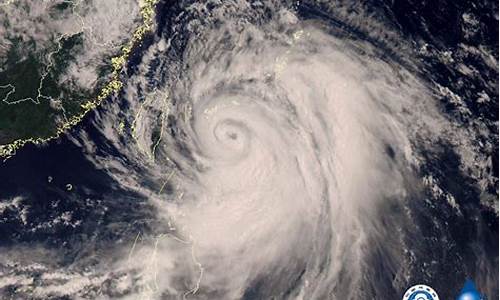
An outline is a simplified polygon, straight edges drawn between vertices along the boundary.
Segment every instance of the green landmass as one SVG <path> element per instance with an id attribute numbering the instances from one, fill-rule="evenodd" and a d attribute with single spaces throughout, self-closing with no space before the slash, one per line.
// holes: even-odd
<path id="1" fill-rule="evenodd" d="M 83 112 L 82 103 L 96 96 L 96 91 L 84 91 L 72 82 L 59 83 L 59 79 L 66 71 L 82 44 L 81 33 L 72 36 L 62 38 L 58 41 L 54 41 L 55 45 L 51 52 L 45 51 L 38 53 L 30 53 L 27 58 L 20 60 L 18 41 L 12 41 L 16 46 L 9 50 L 6 63 L 3 67 L 4 71 L 0 73 L 0 135 L 0 144 L 7 144 L 19 139 L 25 139 L 35 136 L 39 138 L 47 138 L 54 135 L 61 122 Z M 60 101 L 60 107 L 54 107 L 54 101 Z M 44 61 L 43 57 L 50 57 L 50 61 Z"/>
<path id="2" fill-rule="evenodd" d="M 120 75 L 134 46 L 140 43 L 146 34 L 152 28 L 157 0 L 145 0 L 140 9 L 142 23 L 132 32 L 129 40 L 113 53 L 109 51 L 102 53 L 102 57 L 90 58 L 100 60 L 90 62 L 96 65 L 97 82 L 86 89 L 77 83 L 75 78 L 69 76 L 68 69 L 80 57 L 85 55 L 83 44 L 83 33 L 53 37 L 52 43 L 40 45 L 35 41 L 23 41 L 21 36 L 16 37 L 14 31 L 8 38 L 8 52 L 3 54 L 0 58 L 0 158 L 6 159 L 14 155 L 18 149 L 29 143 L 40 144 L 56 138 L 72 127 L 79 123 L 87 113 L 99 106 L 102 101 L 120 90 L 123 84 L 120 79 Z M 63 4 L 56 5 L 50 13 L 52 17 L 57 18 L 58 12 L 63 12 L 73 7 Z M 9 21 L 3 19 L 3 27 L 9 27 Z"/>

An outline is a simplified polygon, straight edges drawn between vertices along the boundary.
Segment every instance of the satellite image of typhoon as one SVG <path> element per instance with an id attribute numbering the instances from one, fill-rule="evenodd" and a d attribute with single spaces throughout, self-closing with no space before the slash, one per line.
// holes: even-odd
<path id="1" fill-rule="evenodd" d="M 65 0 L 0 0 L 0 300 L 134 299 L 268 300 L 486 300 L 499 299 L 499 180 L 499 58 L 498 1 L 483 0 Z"/>

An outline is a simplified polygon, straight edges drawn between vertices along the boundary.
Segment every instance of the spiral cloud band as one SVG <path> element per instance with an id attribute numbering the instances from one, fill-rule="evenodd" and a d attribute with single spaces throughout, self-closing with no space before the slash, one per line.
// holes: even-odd
<path id="1" fill-rule="evenodd" d="M 131 141 L 125 142 L 109 130 L 108 137 L 141 171 L 127 180 L 130 186 L 148 195 L 156 207 L 164 228 L 152 246 L 145 244 L 130 257 L 140 271 L 141 295 L 207 299 L 270 298 L 313 299 L 361 299 L 371 292 L 358 288 L 366 285 L 367 274 L 374 271 L 369 262 L 377 253 L 396 263 L 392 268 L 402 267 L 405 243 L 400 228 L 391 233 L 381 211 L 386 206 L 404 207 L 415 189 L 411 183 L 418 180 L 412 172 L 421 158 L 412 150 L 421 134 L 424 143 L 431 143 L 445 126 L 425 84 L 403 67 L 388 58 L 381 58 L 376 49 L 367 42 L 346 42 L 330 34 L 321 24 L 301 21 L 289 10 L 283 10 L 266 23 L 257 25 L 237 19 L 198 31 L 187 42 L 181 64 L 168 66 L 175 75 L 143 97 L 137 86 L 146 91 L 150 84 L 141 79 L 132 80 L 126 96 L 131 107 L 130 122 L 134 127 Z M 164 56 L 170 42 L 162 40 L 150 53 L 151 58 Z M 158 192 L 145 190 L 144 173 L 149 177 Z M 154 262 L 143 267 L 140 258 L 154 253 Z M 398 217 L 403 225 L 412 217 L 400 210 Z M 142 65 L 150 64 L 146 55 Z M 386 241 L 374 243 L 379 237 Z"/>
<path id="2" fill-rule="evenodd" d="M 485 120 L 474 118 L 466 105 L 432 73 L 430 46 L 421 47 L 419 39 L 412 40 L 364 5 L 348 1 L 187 1 L 158 1 L 154 27 L 132 51 L 120 77 L 123 88 L 91 113 L 77 128 L 47 147 L 36 147 L 29 162 L 43 160 L 43 169 L 28 186 L 33 193 L 13 193 L 0 201 L 0 217 L 8 216 L 22 227 L 0 227 L 10 234 L 0 252 L 0 295 L 37 299 L 342 299 L 397 299 L 413 284 L 430 284 L 442 298 L 449 298 L 465 277 L 473 277 L 479 289 L 494 295 L 498 270 L 491 261 L 498 251 L 487 214 L 495 204 L 490 152 L 495 135 Z M 27 168 L 20 152 L 1 171 Z M 0 190 L 8 192 L 16 172 L 10 170 L 0 182 Z M 56 153 L 51 165 L 47 148 Z M 23 240 L 33 241 L 29 248 L 21 245 Z M 44 164 L 57 166 L 47 172 Z"/>

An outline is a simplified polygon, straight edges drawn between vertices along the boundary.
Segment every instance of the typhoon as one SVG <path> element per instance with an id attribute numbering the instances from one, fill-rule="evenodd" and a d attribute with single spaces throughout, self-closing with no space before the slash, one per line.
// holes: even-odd
<path id="1" fill-rule="evenodd" d="M 88 299 L 400 299 L 408 286 L 421 283 L 432 285 L 442 299 L 454 298 L 466 278 L 473 278 L 481 291 L 493 299 L 498 296 L 498 268 L 497 209 L 498 157 L 496 124 L 472 108 L 435 74 L 447 56 L 418 37 L 410 37 L 394 20 L 362 4 L 236 0 L 158 3 L 154 33 L 138 48 L 122 74 L 124 85 L 120 93 L 110 98 L 78 129 L 68 134 L 64 142 L 43 148 L 69 146 L 95 175 L 75 175 L 71 202 L 86 203 L 81 210 L 62 219 L 78 229 L 66 233 L 72 237 L 64 248 L 37 243 L 35 247 L 9 242 L 0 258 L 0 292 L 41 298 Z M 498 108 L 498 89 L 483 80 L 484 104 Z M 10 209 L 29 210 L 32 194 L 22 193 L 10 199 Z M 474 52 L 494 75 L 499 69 L 483 47 L 482 53 Z M 98 195 L 95 181 L 106 186 Z M 464 74 L 463 81 L 479 79 Z M 32 272 L 39 274 L 37 280 L 29 280 Z M 57 254 L 70 257 L 53 261 Z M 103 179 L 75 179 L 83 176 Z M 94 234 L 92 239 L 79 237 Z"/>

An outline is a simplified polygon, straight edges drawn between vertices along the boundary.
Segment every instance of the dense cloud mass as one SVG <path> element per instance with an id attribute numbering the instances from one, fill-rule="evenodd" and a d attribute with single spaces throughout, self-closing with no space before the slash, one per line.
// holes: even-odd
<path id="1" fill-rule="evenodd" d="M 158 4 L 156 30 L 138 50 L 126 71 L 123 91 L 105 103 L 82 128 L 71 133 L 66 142 L 79 149 L 90 168 L 95 168 L 111 187 L 97 197 L 88 183 L 70 195 L 88 203 L 82 215 L 93 216 L 104 208 L 109 215 L 92 228 L 83 216 L 79 224 L 74 215 L 62 215 L 60 221 L 101 237 L 90 240 L 93 247 L 83 246 L 85 239 L 65 249 L 40 244 L 33 248 L 11 244 L 0 257 L 0 292 L 45 297 L 145 299 L 398 299 L 411 284 L 430 283 L 443 299 L 453 298 L 466 278 L 473 277 L 480 289 L 492 297 L 498 294 L 498 241 L 496 234 L 498 172 L 494 168 L 497 122 L 480 117 L 431 72 L 438 69 L 429 61 L 446 55 L 395 25 L 395 20 L 360 5 L 311 3 L 252 2 L 240 1 Z M 1 201 L 0 211 L 22 211 L 30 192 Z M 51 257 L 60 252 L 76 254 L 76 258 L 51 263 Z M 483 91 L 498 108 L 498 96 L 485 85 Z M 30 280 L 30 272 L 37 272 L 42 279 Z M 485 61 L 494 58 L 483 52 Z M 494 63 L 490 72 L 499 72 Z"/>

